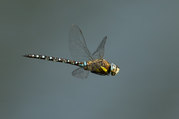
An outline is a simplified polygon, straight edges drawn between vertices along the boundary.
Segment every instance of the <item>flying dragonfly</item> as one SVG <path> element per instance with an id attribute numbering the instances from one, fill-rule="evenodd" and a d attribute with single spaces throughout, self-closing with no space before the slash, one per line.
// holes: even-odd
<path id="1" fill-rule="evenodd" d="M 76 25 L 72 25 L 69 36 L 69 47 L 71 55 L 73 58 L 73 60 L 61 58 L 50 56 L 34 54 L 28 54 L 23 56 L 25 57 L 39 59 L 51 61 L 60 62 L 78 66 L 78 68 L 73 71 L 72 74 L 75 77 L 83 79 L 87 78 L 89 74 L 89 72 L 95 73 L 96 74 L 106 76 L 104 75 L 109 75 L 111 74 L 112 76 L 116 75 L 119 71 L 120 70 L 119 66 L 118 66 L 113 63 L 110 64 L 108 61 L 103 58 L 104 54 L 104 49 L 107 38 L 107 36 L 105 36 L 95 51 L 96 52 L 90 53 L 90 52 L 87 47 L 87 45 L 83 34 L 81 29 Z"/>

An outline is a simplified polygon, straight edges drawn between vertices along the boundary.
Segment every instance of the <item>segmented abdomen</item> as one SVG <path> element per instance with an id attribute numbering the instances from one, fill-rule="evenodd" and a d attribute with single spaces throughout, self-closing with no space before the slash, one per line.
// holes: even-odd
<path id="1" fill-rule="evenodd" d="M 41 59 L 51 61 L 57 62 L 61 62 L 69 64 L 76 65 L 82 67 L 86 66 L 86 62 L 80 62 L 72 60 L 61 58 L 49 56 L 42 55 L 32 54 L 27 54 L 29 55 L 24 55 L 24 57 L 33 58 L 37 59 Z"/>

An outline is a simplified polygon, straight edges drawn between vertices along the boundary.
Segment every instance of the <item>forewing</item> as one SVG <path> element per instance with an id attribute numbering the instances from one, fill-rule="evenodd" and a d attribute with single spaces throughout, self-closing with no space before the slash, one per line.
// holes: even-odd
<path id="1" fill-rule="evenodd" d="M 89 71 L 87 70 L 82 69 L 84 68 L 78 68 L 76 69 L 72 72 L 72 75 L 77 78 L 84 79 L 88 77 Z"/>
<path id="2" fill-rule="evenodd" d="M 81 30 L 77 25 L 72 25 L 72 26 L 69 36 L 69 47 L 73 60 L 82 61 L 92 60 L 93 59 L 91 54 L 88 49 L 86 44 L 85 39 Z"/>
<path id="3" fill-rule="evenodd" d="M 96 59 L 102 59 L 104 55 L 104 51 L 105 45 L 107 38 L 107 36 L 105 36 L 96 50 L 92 55 L 93 58 Z"/>

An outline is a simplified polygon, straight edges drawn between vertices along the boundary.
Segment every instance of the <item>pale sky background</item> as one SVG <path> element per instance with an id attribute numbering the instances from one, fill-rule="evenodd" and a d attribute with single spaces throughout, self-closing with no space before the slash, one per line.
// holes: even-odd
<path id="1" fill-rule="evenodd" d="M 179 0 L 0 0 L 0 51 L 1 55 L 0 62 L 0 119 L 179 119 L 179 52 Z M 30 53 L 42 54 L 66 58 L 71 58 L 68 46 L 68 36 L 70 28 L 72 24 L 78 24 L 84 33 L 89 50 L 93 52 L 101 41 L 104 36 L 108 36 L 105 48 L 105 59 L 120 66 L 120 74 L 114 77 L 110 76 L 100 76 L 90 73 L 88 79 L 84 80 L 73 78 L 71 73 L 76 67 L 70 65 L 30 59 L 21 56 L 25 54 Z"/>

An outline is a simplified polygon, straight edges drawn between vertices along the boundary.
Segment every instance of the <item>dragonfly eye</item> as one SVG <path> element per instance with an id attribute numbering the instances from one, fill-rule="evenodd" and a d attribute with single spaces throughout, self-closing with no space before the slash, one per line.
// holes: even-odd
<path id="1" fill-rule="evenodd" d="M 111 74 L 112 76 L 116 75 L 119 71 L 120 70 L 118 66 L 112 63 L 111 64 Z"/>

